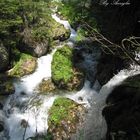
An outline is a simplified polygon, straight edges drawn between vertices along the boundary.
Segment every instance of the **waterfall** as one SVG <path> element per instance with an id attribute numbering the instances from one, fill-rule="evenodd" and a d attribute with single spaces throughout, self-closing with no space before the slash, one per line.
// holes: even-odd
<path id="1" fill-rule="evenodd" d="M 14 84 L 15 88 L 15 92 L 14 94 L 9 96 L 4 106 L 5 120 L 4 119 L 5 125 L 5 131 L 1 138 L 1 140 L 19 140 L 28 139 L 29 137 L 33 137 L 37 134 L 42 133 L 46 133 L 48 128 L 48 121 L 47 123 L 48 115 L 48 111 L 52 105 L 54 100 L 59 96 L 53 95 L 39 95 L 34 92 L 34 90 L 36 87 L 42 80 L 44 78 L 46 79 L 51 78 L 51 64 L 53 56 L 53 55 L 57 49 L 54 49 L 51 54 L 48 54 L 37 59 L 38 66 L 35 72 L 32 74 L 22 77 L 19 81 L 15 81 Z M 62 95 L 69 98 L 79 103 L 84 104 L 85 107 L 89 107 L 92 94 L 93 94 L 94 91 L 90 87 L 89 81 L 86 81 L 83 88 L 80 91 L 68 94 Z M 52 15 L 53 18 L 58 22 L 64 25 L 65 28 L 70 29 L 71 33 L 68 44 L 73 44 L 74 41 L 76 36 L 77 35 L 75 30 L 71 28 L 70 24 L 66 21 L 64 20 L 60 20 L 56 15 Z M 78 99 L 80 97 L 84 99 L 82 101 Z M 88 56 L 85 60 L 89 59 L 89 57 Z"/>
<path id="2" fill-rule="evenodd" d="M 134 75 L 140 72 L 140 68 L 136 66 L 136 67 L 133 66 L 134 69 L 126 70 L 121 71 L 116 75 L 105 85 L 101 89 L 99 94 L 95 87 L 99 88 L 98 87 L 98 81 L 92 88 L 90 85 L 90 81 L 86 80 L 83 88 L 79 91 L 68 94 L 58 95 L 39 95 L 34 92 L 34 90 L 36 87 L 42 80 L 44 77 L 46 79 L 51 78 L 51 64 L 53 55 L 57 49 L 54 49 L 51 54 L 48 54 L 39 58 L 37 62 L 38 66 L 36 70 L 33 74 L 26 76 L 22 77 L 19 81 L 14 81 L 15 90 L 15 94 L 9 96 L 4 106 L 4 111 L 5 115 L 4 119 L 5 125 L 5 130 L 4 134 L 0 138 L 2 140 L 21 140 L 25 140 L 30 137 L 34 137 L 37 134 L 42 133 L 46 133 L 48 128 L 48 121 L 47 123 L 48 115 L 48 111 L 52 105 L 55 99 L 59 96 L 64 96 L 73 100 L 83 105 L 89 109 L 86 119 L 83 126 L 75 135 L 72 139 L 76 140 L 82 136 L 83 140 L 101 140 L 101 138 L 104 138 L 106 131 L 106 124 L 102 116 L 102 109 L 105 104 L 105 100 L 108 94 L 112 91 L 115 86 L 119 84 L 125 79 L 129 76 Z M 76 31 L 71 28 L 70 24 L 66 20 L 62 20 L 55 14 L 51 16 L 58 22 L 64 25 L 65 29 L 70 29 L 71 33 L 68 44 L 73 44 L 77 35 Z M 84 54 L 84 60 L 83 65 L 87 68 L 90 64 L 90 70 L 91 68 L 93 73 L 96 69 L 98 56 L 96 59 L 96 55 L 98 55 L 98 52 L 95 52 L 95 57 L 92 61 L 90 55 Z M 80 96 L 83 100 L 78 100 Z"/>
<path id="3" fill-rule="evenodd" d="M 132 64 L 129 69 L 126 69 L 122 70 L 112 77 L 100 90 L 98 94 L 94 94 L 96 93 L 92 91 L 94 90 L 90 91 L 94 93 L 92 94 L 91 98 L 90 107 L 85 121 L 83 125 L 83 128 L 80 128 L 77 133 L 73 136 L 72 140 L 76 140 L 80 138 L 81 138 L 84 140 L 105 140 L 105 138 L 107 130 L 106 122 L 102 115 L 102 111 L 106 104 L 105 102 L 107 97 L 115 87 L 119 85 L 127 78 L 135 75 L 140 74 L 140 66 Z"/>

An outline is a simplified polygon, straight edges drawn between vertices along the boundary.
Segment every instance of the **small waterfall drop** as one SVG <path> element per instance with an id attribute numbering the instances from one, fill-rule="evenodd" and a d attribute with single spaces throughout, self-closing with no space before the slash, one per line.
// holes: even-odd
<path id="1" fill-rule="evenodd" d="M 14 82 L 15 90 L 16 90 L 14 94 L 9 96 L 4 106 L 5 118 L 5 128 L 6 128 L 5 132 L 2 137 L 0 136 L 1 140 L 25 140 L 36 135 L 40 133 L 46 133 L 48 128 L 48 121 L 47 123 L 48 115 L 48 111 L 52 105 L 54 101 L 58 96 L 54 95 L 46 96 L 48 95 L 39 95 L 34 92 L 34 90 L 36 87 L 42 80 L 44 78 L 46 79 L 51 78 L 51 64 L 53 56 L 53 55 L 57 49 L 54 49 L 51 54 L 38 58 L 38 66 L 36 70 L 33 74 L 28 75 L 21 78 L 20 81 L 16 81 Z M 94 91 L 90 88 L 90 84 L 89 81 L 86 81 L 84 86 L 80 91 L 64 95 L 64 96 L 69 98 L 81 104 L 84 104 L 85 107 L 89 107 L 91 98 Z M 69 25 L 68 21 L 60 20 L 56 15 L 52 15 L 53 18 L 58 22 L 64 25 L 65 28 L 70 29 L 71 33 L 69 40 L 69 44 L 73 44 L 74 40 L 77 35 L 75 30 L 71 28 L 70 23 Z M 84 100 L 78 100 L 79 96 L 80 97 Z M 88 56 L 87 59 L 89 59 Z"/>
<path id="2" fill-rule="evenodd" d="M 140 66 L 132 64 L 129 69 L 126 69 L 122 70 L 108 81 L 100 90 L 98 94 L 97 94 L 92 90 L 93 93 L 91 97 L 90 107 L 85 121 L 83 125 L 83 128 L 80 128 L 76 134 L 72 137 L 72 140 L 76 140 L 82 137 L 83 140 L 105 140 L 107 129 L 106 122 L 102 115 L 102 111 L 106 104 L 105 102 L 107 97 L 115 87 L 119 85 L 127 78 L 135 75 L 140 74 Z"/>
<path id="3" fill-rule="evenodd" d="M 52 59 L 56 49 L 54 49 L 52 53 L 42 57 L 38 59 L 38 66 L 36 70 L 33 74 L 26 76 L 22 77 L 19 81 L 15 81 L 14 84 L 16 91 L 14 95 L 10 95 L 6 102 L 4 106 L 5 120 L 5 124 L 6 128 L 5 133 L 0 139 L 1 140 L 25 140 L 31 137 L 33 137 L 37 134 L 42 133 L 46 133 L 48 128 L 48 121 L 47 123 L 48 115 L 48 111 L 52 105 L 54 100 L 59 96 L 53 95 L 39 95 L 33 92 L 34 90 L 39 83 L 40 83 L 43 78 L 51 78 L 51 65 Z M 62 95 L 69 98 L 89 108 L 87 116 L 83 126 L 75 135 L 72 139 L 77 140 L 82 136 L 82 140 L 100 140 L 105 137 L 106 129 L 106 125 L 105 121 L 102 116 L 102 110 L 105 104 L 105 100 L 108 94 L 112 91 L 115 86 L 119 84 L 125 79 L 130 76 L 140 73 L 140 67 L 136 66 L 133 66 L 133 69 L 127 70 L 122 70 L 116 75 L 105 85 L 101 89 L 99 93 L 97 92 L 95 88 L 98 84 L 91 88 L 90 82 L 86 80 L 84 86 L 80 91 L 68 94 Z M 65 29 L 70 29 L 71 34 L 68 42 L 73 44 L 77 35 L 76 30 L 72 29 L 68 21 L 62 20 L 55 14 L 51 16 L 58 22 L 64 25 Z M 96 67 L 97 63 L 97 59 L 90 60 L 92 59 L 89 55 L 85 55 L 85 60 L 84 64 L 85 68 L 87 63 L 91 64 L 89 69 L 93 69 L 92 73 Z M 78 100 L 80 96 L 83 100 Z M 95 53 L 95 55 L 99 53 Z"/>

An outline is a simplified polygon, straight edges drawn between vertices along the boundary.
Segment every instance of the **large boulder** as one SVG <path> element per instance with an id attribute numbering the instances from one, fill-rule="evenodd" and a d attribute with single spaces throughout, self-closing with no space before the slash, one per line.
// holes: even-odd
<path id="1" fill-rule="evenodd" d="M 126 68 L 128 67 L 129 63 L 128 59 L 125 60 L 120 58 L 120 57 L 115 56 L 110 54 L 110 55 L 103 53 L 102 52 L 101 58 L 100 56 L 99 62 L 97 66 L 97 78 L 100 84 L 103 85 L 107 83 L 113 76 L 113 75 L 118 73 L 118 71 L 122 70 L 120 69 Z"/>
<path id="2" fill-rule="evenodd" d="M 0 60 L 1 62 L 0 67 L 0 71 L 6 70 L 8 66 L 9 62 L 9 55 L 7 49 L 2 45 L 4 44 L 0 43 Z"/>
<path id="3" fill-rule="evenodd" d="M 49 111 L 49 115 L 48 122 L 49 125 L 47 137 L 51 137 L 54 140 L 70 139 L 71 135 L 76 132 L 76 129 L 78 124 L 80 125 L 83 120 L 84 115 L 85 113 L 85 109 L 82 105 L 78 104 L 72 100 L 67 98 L 61 97 L 60 97 L 56 99 L 55 100 L 52 106 Z"/>
<path id="4" fill-rule="evenodd" d="M 104 115 L 107 122 L 108 127 L 107 140 L 130 140 L 139 140 L 140 138 L 139 134 L 140 126 L 140 74 L 128 78 L 120 85 L 115 88 L 108 97 L 106 101 L 107 105 L 104 109 L 103 111 L 103 115 Z"/>
<path id="5" fill-rule="evenodd" d="M 18 46 L 21 52 L 27 53 L 33 55 L 31 56 L 39 57 L 47 53 L 48 47 L 49 47 L 48 44 L 48 40 L 47 40 L 43 42 L 39 42 L 35 41 L 33 37 L 32 38 L 31 30 L 29 29 L 25 29 L 22 34 L 21 37 L 20 42 L 19 40 L 19 44 Z"/>
<path id="6" fill-rule="evenodd" d="M 9 75 L 15 77 L 21 77 L 27 75 L 28 75 L 34 72 L 37 66 L 37 60 L 36 58 L 31 56 L 27 54 L 21 53 L 20 56 L 19 61 L 17 61 L 13 68 L 7 72 L 8 74 Z"/>
<path id="7" fill-rule="evenodd" d="M 52 18 L 51 19 L 51 14 L 49 18 L 48 16 L 48 19 L 45 19 L 44 17 L 40 19 L 38 23 L 33 26 L 29 27 L 26 27 L 22 33 L 21 34 L 19 42 L 18 47 L 22 52 L 27 53 L 28 53 L 34 56 L 39 57 L 47 53 L 48 52 L 50 47 L 52 47 L 54 41 L 59 40 L 59 41 L 63 41 L 69 38 L 70 34 L 70 30 L 66 29 L 65 29 L 63 25 L 57 22 Z"/>
<path id="8" fill-rule="evenodd" d="M 73 56 L 73 49 L 68 46 L 64 46 L 64 47 L 58 49 L 55 53 L 53 57 L 52 66 L 52 80 L 58 88 L 69 90 L 79 90 L 83 87 L 84 81 L 84 76 L 83 72 L 82 72 L 74 67 Z"/>

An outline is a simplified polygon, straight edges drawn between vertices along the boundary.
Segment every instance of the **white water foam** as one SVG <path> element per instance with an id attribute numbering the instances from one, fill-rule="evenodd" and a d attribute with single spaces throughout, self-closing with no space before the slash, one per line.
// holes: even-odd
<path id="1" fill-rule="evenodd" d="M 50 78 L 51 76 L 51 63 L 53 54 L 55 51 L 54 49 L 53 53 L 49 54 L 38 59 L 38 67 L 36 71 L 32 74 L 24 77 L 19 81 L 14 83 L 16 90 L 15 94 L 10 96 L 5 105 L 4 108 L 7 117 L 5 120 L 5 124 L 8 132 L 7 137 L 9 134 L 9 136 L 8 140 L 21 140 L 26 139 L 30 137 L 34 137 L 35 135 L 39 133 L 43 133 L 47 131 L 48 125 L 47 121 L 48 117 L 48 111 L 52 105 L 54 100 L 58 97 L 56 96 L 46 96 L 36 95 L 33 91 L 38 84 L 40 83 L 43 78 Z M 78 92 L 72 93 L 69 95 L 65 95 L 65 97 L 67 97 L 90 108 L 87 119 L 84 126 L 83 131 L 84 131 L 83 136 L 84 140 L 99 140 L 99 138 L 105 134 L 104 131 L 100 131 L 103 126 L 103 120 L 101 113 L 102 109 L 105 104 L 105 100 L 110 91 L 113 89 L 114 85 L 115 86 L 129 76 L 140 72 L 135 69 L 133 70 L 124 70 L 122 71 L 118 74 L 102 88 L 99 94 L 92 88 L 91 89 L 89 81 L 86 81 L 84 87 Z M 72 29 L 69 24 L 68 21 L 61 20 L 55 15 L 53 15 L 53 18 L 57 21 L 62 24 L 67 28 L 71 30 L 71 38 L 76 37 L 76 31 L 72 32 Z M 78 100 L 80 96 L 82 100 Z"/>
<path id="2" fill-rule="evenodd" d="M 33 137 L 39 133 L 43 133 L 47 132 L 48 126 L 48 121 L 47 123 L 48 115 L 48 111 L 52 105 L 54 100 L 58 97 L 56 96 L 49 96 L 37 95 L 33 92 L 36 87 L 42 80 L 44 78 L 46 79 L 51 77 L 51 64 L 53 55 L 56 50 L 55 48 L 52 53 L 42 57 L 38 58 L 38 66 L 36 70 L 33 74 L 26 76 L 22 77 L 19 81 L 14 81 L 15 91 L 16 89 L 15 94 L 10 96 L 4 106 L 4 110 L 7 118 L 5 118 L 5 125 L 7 129 L 7 137 L 8 135 L 10 136 L 6 138 L 9 140 L 21 140 L 26 139 L 30 137 Z M 78 100 L 78 96 L 82 97 L 83 99 L 84 100 L 80 102 L 83 103 L 88 103 L 89 98 L 86 93 L 89 86 L 88 82 L 86 82 L 84 88 L 79 92 L 68 97 L 80 103 Z M 76 36 L 76 32 L 71 28 L 68 22 L 68 21 L 59 20 L 58 16 L 54 16 L 56 21 L 58 21 L 66 27 L 64 28 L 70 29 L 71 31 L 71 38 L 73 38 Z"/>
<path id="3" fill-rule="evenodd" d="M 107 130 L 106 122 L 102 115 L 102 111 L 106 104 L 106 99 L 107 97 L 115 87 L 119 85 L 127 78 L 134 75 L 140 74 L 140 66 L 136 65 L 134 65 L 132 66 L 134 67 L 130 66 L 130 69 L 126 69 L 122 70 L 111 79 L 108 83 L 103 86 L 98 94 L 95 94 L 91 88 L 91 91 L 89 92 L 93 92 L 92 96 L 90 96 L 91 98 L 90 106 L 91 106 L 87 115 L 87 117 L 83 125 L 83 128 L 80 128 L 80 129 L 77 133 L 72 139 L 72 140 L 76 140 L 82 137 L 83 140 L 105 140 L 105 138 Z"/>
<path id="4" fill-rule="evenodd" d="M 47 121 L 49 108 L 52 106 L 53 102 L 56 97 L 48 97 L 36 96 L 33 92 L 37 85 L 41 82 L 43 78 L 50 78 L 51 76 L 51 64 L 53 55 L 56 50 L 55 48 L 52 53 L 47 55 L 48 56 L 43 56 L 40 58 L 38 58 L 38 67 L 34 73 L 30 75 L 24 77 L 19 81 L 14 83 L 15 89 L 15 94 L 10 96 L 6 103 L 4 107 L 5 113 L 6 111 L 7 118 L 5 121 L 6 126 L 8 130 L 10 140 L 23 140 L 23 136 L 26 140 L 26 138 L 31 137 L 38 133 L 42 133 L 46 131 L 48 127 Z M 28 122 L 28 126 L 29 127 L 25 128 L 22 126 L 22 122 L 24 119 L 24 123 Z"/>
<path id="5" fill-rule="evenodd" d="M 55 54 L 56 49 L 54 49 L 52 53 L 45 56 L 43 56 L 39 58 L 38 59 L 38 66 L 36 70 L 33 74 L 26 76 L 22 78 L 21 77 L 21 82 L 18 82 L 14 83 L 16 89 L 16 93 L 17 91 L 18 93 L 24 91 L 25 93 L 27 92 L 28 94 L 33 92 L 34 88 L 40 83 L 43 78 L 50 78 L 51 76 L 51 64 L 53 56 L 54 52 Z"/>

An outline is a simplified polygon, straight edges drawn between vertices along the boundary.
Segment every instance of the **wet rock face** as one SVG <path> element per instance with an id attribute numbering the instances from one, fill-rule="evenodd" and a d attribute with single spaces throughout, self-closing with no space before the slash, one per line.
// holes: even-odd
<path id="1" fill-rule="evenodd" d="M 108 97 L 106 101 L 107 102 L 107 106 L 105 107 L 103 111 L 103 116 L 104 114 L 108 127 L 107 140 L 139 140 L 140 138 L 139 134 L 140 126 L 140 74 L 126 79 L 121 85 L 116 87 Z"/>
<path id="2" fill-rule="evenodd" d="M 118 71 L 119 71 L 125 67 L 129 66 L 128 65 L 128 60 L 127 63 L 125 61 L 118 57 L 113 56 L 115 55 L 110 55 L 102 54 L 102 55 L 97 66 L 97 78 L 100 84 L 103 85 L 106 83 L 112 78 L 114 74 L 118 73 Z"/>
<path id="3" fill-rule="evenodd" d="M 0 110 L 4 109 L 3 108 L 3 104 L 1 102 L 0 104 Z"/>
<path id="4" fill-rule="evenodd" d="M 9 63 L 9 55 L 7 49 L 3 46 L 4 45 L 0 43 L 0 64 L 1 62 L 0 67 L 0 71 L 2 71 L 6 69 L 7 69 L 7 67 Z"/>
<path id="5" fill-rule="evenodd" d="M 4 129 L 4 117 L 5 119 L 4 113 L 1 109 L 0 112 L 0 134 Z"/>

